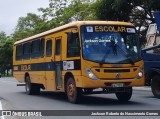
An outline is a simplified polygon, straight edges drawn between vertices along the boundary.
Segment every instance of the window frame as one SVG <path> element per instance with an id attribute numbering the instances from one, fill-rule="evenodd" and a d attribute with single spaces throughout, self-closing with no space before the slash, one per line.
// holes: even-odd
<path id="1" fill-rule="evenodd" d="M 61 38 L 56 38 L 55 43 L 56 47 L 55 45 L 55 55 L 58 56 L 56 55 L 61 55 Z"/>
<path id="2" fill-rule="evenodd" d="M 52 55 L 52 46 L 53 48 L 52 43 L 52 39 L 48 39 L 46 42 L 46 57 L 51 57 Z M 48 42 L 51 42 L 50 45 L 49 49 L 48 47 Z M 49 54 L 48 55 L 48 53 L 49 53 Z"/>
<path id="3" fill-rule="evenodd" d="M 16 45 L 16 60 L 19 61 L 17 60 L 22 60 L 23 58 L 23 44 L 18 44 L 20 45 Z M 18 54 L 18 52 L 19 52 L 19 53 Z"/>
<path id="4" fill-rule="evenodd" d="M 23 59 L 30 59 L 31 53 L 31 46 L 32 46 L 31 42 L 27 42 L 23 44 Z M 28 47 L 29 45 L 29 49 Z"/>
<path id="5" fill-rule="evenodd" d="M 80 57 L 80 41 L 78 32 L 74 33 L 71 32 L 72 36 L 71 34 L 72 37 L 69 36 L 70 33 L 67 34 L 67 56 L 68 58 L 73 57 Z"/>

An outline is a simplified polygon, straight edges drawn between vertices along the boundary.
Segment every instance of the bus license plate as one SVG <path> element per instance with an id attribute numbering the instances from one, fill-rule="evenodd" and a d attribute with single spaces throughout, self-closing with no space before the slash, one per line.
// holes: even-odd
<path id="1" fill-rule="evenodd" d="M 124 83 L 114 83 L 113 82 L 112 87 L 124 87 Z"/>

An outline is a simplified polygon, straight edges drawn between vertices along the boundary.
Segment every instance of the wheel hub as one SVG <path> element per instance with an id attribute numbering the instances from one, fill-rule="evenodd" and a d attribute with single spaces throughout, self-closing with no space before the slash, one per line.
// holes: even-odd
<path id="1" fill-rule="evenodd" d="M 75 89 L 74 85 L 71 83 L 70 85 L 69 83 L 68 90 L 68 94 L 70 97 L 74 97 L 74 93 Z"/>

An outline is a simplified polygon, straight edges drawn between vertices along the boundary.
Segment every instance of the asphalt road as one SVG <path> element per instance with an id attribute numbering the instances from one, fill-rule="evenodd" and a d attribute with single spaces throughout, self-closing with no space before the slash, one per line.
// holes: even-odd
<path id="1" fill-rule="evenodd" d="M 19 87 L 16 86 L 17 82 L 14 78 L 0 78 L 0 102 L 1 100 L 3 110 L 98 110 L 149 110 L 160 110 L 160 99 L 158 99 L 154 98 L 150 88 L 137 88 L 133 90 L 133 95 L 130 101 L 128 102 L 119 102 L 114 94 L 100 94 L 85 96 L 81 104 L 72 104 L 68 102 L 64 94 L 60 93 L 56 93 L 52 92 L 44 91 L 41 92 L 41 95 L 33 95 L 35 96 L 25 94 L 25 91 L 23 86 Z M 106 116 L 58 116 L 54 116 L 52 117 L 22 117 L 5 117 L 5 119 L 33 119 L 31 118 L 38 119 L 79 119 L 83 118 L 90 119 L 106 119 L 110 118 L 114 119 L 116 118 L 121 119 L 119 118 L 125 119 L 140 118 L 138 119 L 144 118 L 151 119 L 149 118 L 155 119 L 160 117 L 156 116 Z M 0 117 L 0 119 L 2 119 L 2 117 Z"/>

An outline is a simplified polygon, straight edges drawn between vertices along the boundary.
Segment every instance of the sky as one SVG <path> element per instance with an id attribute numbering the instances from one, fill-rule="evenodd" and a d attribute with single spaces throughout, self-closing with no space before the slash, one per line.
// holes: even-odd
<path id="1" fill-rule="evenodd" d="M 48 7 L 49 1 L 50 0 L 0 0 L 0 32 L 3 31 L 8 35 L 12 34 L 13 33 L 18 21 L 19 17 L 24 17 L 28 14 L 26 13 L 33 13 L 40 14 L 37 9 L 43 7 L 41 8 L 45 8 Z"/>

